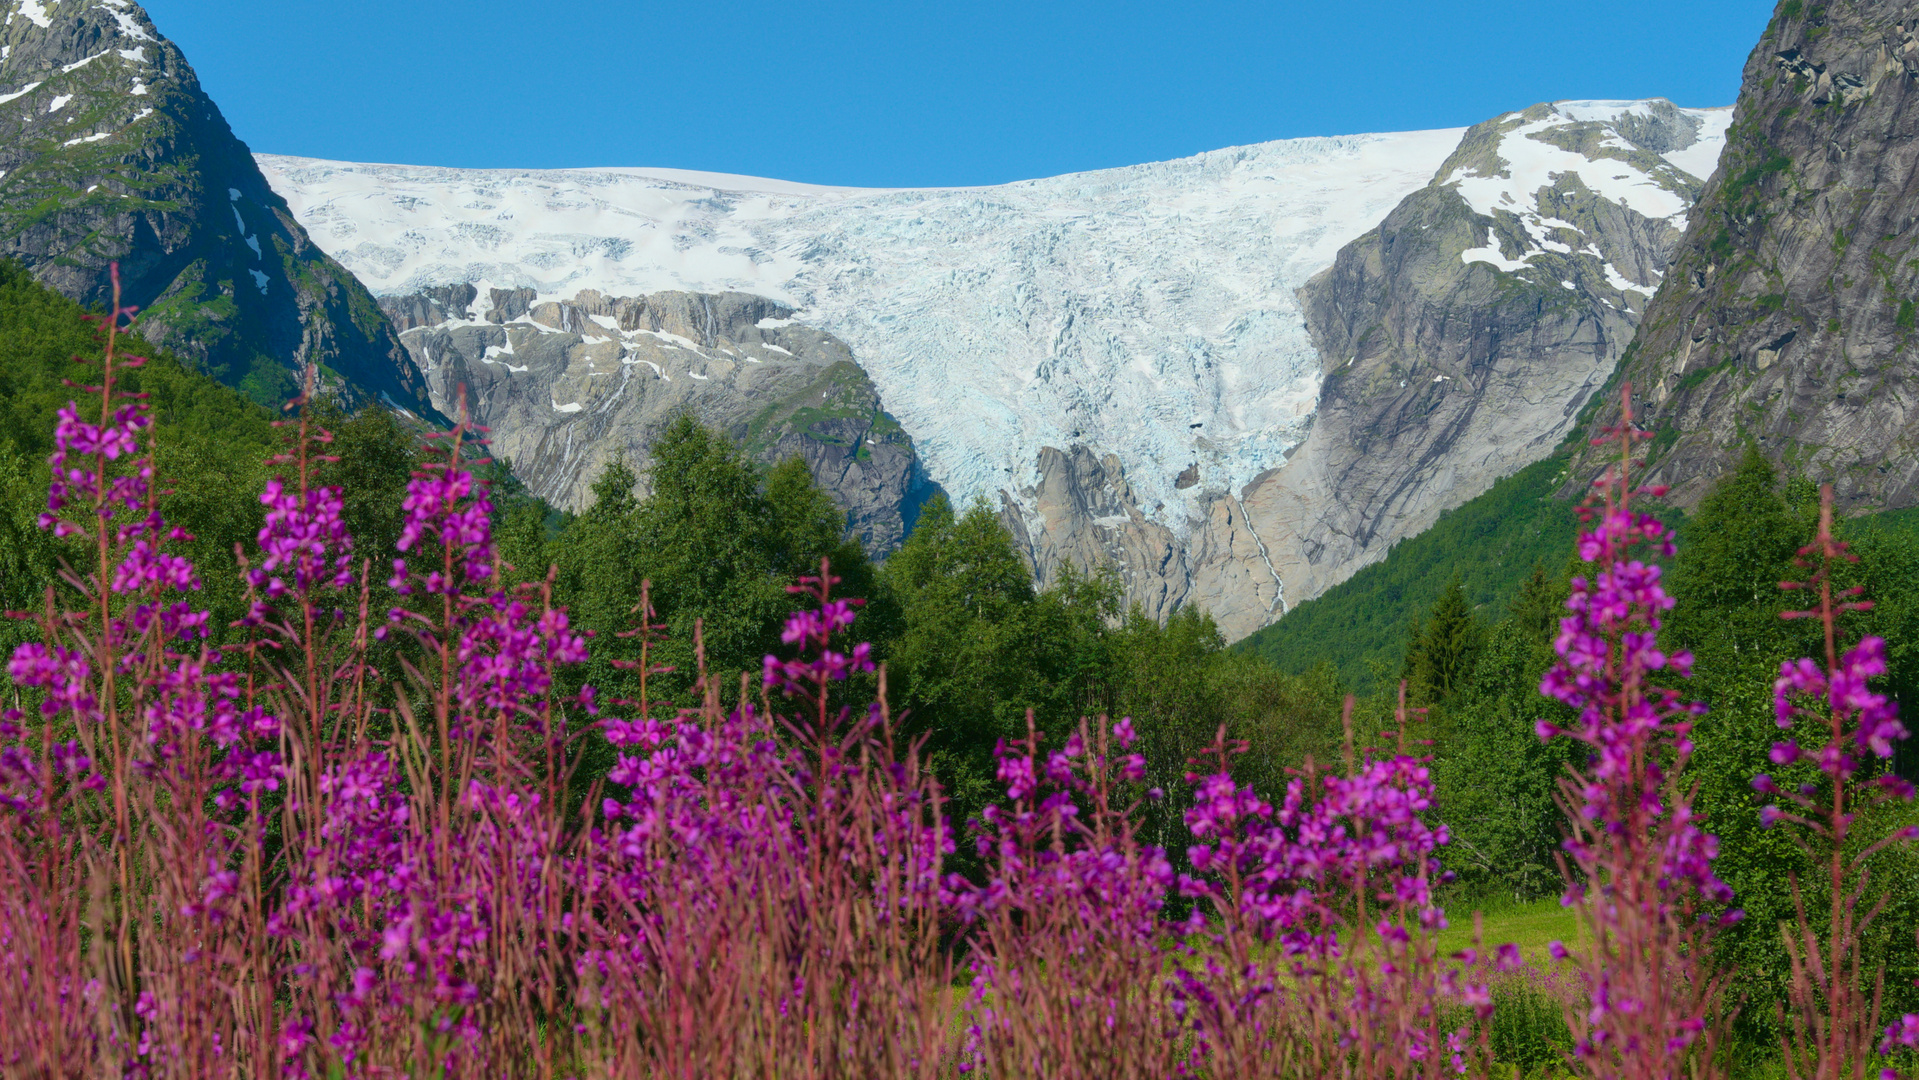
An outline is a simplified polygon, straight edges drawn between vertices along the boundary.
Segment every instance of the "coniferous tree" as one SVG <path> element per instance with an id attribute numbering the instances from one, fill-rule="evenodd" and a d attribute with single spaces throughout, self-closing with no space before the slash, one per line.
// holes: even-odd
<path id="1" fill-rule="evenodd" d="M 1678 556 L 1671 567 L 1672 593 L 1678 603 L 1667 621 L 1666 647 L 1692 653 L 1694 675 L 1678 688 L 1710 709 L 1695 723 L 1693 773 L 1699 786 L 1694 804 L 1720 842 L 1716 872 L 1733 888 L 1748 919 L 1723 936 L 1718 947 L 1739 968 L 1741 988 L 1763 1001 L 1782 999 L 1789 968 L 1778 926 L 1793 915 L 1788 883 L 1796 876 L 1816 889 L 1818 875 L 1804 875 L 1804 858 L 1783 831 L 1761 829 L 1751 777 L 1772 770 L 1767 751 L 1779 737 L 1773 716 L 1772 681 L 1782 660 L 1807 653 L 1807 626 L 1781 620 L 1778 614 L 1788 606 L 1778 582 L 1796 577 L 1793 555 L 1811 537 L 1804 521 L 1780 494 L 1774 466 L 1749 443 L 1735 470 L 1721 477 L 1685 524 Z M 1776 1019 L 1770 1008 L 1748 1011 L 1743 1022 L 1762 1034 Z"/>
<path id="2" fill-rule="evenodd" d="M 524 521 L 513 531 L 514 548 L 502 556 L 516 565 L 522 581 L 538 578 L 537 564 L 526 560 L 543 558 L 557 565 L 556 598 L 568 607 L 572 624 L 593 635 L 592 659 L 576 680 L 591 684 L 609 698 L 634 698 L 639 694 L 637 680 L 613 662 L 634 660 L 638 655 L 638 641 L 619 636 L 638 624 L 644 569 L 641 565 L 634 515 L 638 502 L 633 492 L 638 479 L 622 456 L 614 458 L 593 482 L 591 503 L 548 544 L 533 546 Z"/>
<path id="3" fill-rule="evenodd" d="M 1484 642 L 1484 633 L 1465 594 L 1461 577 L 1455 574 L 1428 616 L 1420 625 L 1407 657 L 1409 697 L 1416 703 L 1424 705 L 1440 704 L 1465 687 L 1479 658 Z"/>
<path id="4" fill-rule="evenodd" d="M 1541 741 L 1535 728 L 1542 718 L 1564 725 L 1570 711 L 1539 693 L 1540 679 L 1554 659 L 1552 644 L 1567 593 L 1566 578 L 1554 578 L 1537 562 L 1505 617 L 1485 638 L 1469 680 L 1447 705 L 1448 731 L 1433 764 L 1443 814 L 1455 838 L 1443 857 L 1468 886 L 1528 900 L 1554 891 L 1560 883 L 1555 856 L 1562 838 L 1561 815 L 1555 800 L 1558 779 L 1579 752 L 1568 738 Z"/>
<path id="5" fill-rule="evenodd" d="M 1808 523 L 1778 492 L 1778 479 L 1772 464 L 1749 442 L 1736 468 L 1713 487 L 1685 526 L 1679 556 L 1672 568 L 1674 593 L 1681 601 L 1667 621 L 1668 638 L 1694 650 L 1709 649 L 1733 656 L 1782 649 L 1795 634 L 1776 617 L 1783 606 L 1779 582 L 1793 576 L 1793 556 L 1812 534 Z"/>

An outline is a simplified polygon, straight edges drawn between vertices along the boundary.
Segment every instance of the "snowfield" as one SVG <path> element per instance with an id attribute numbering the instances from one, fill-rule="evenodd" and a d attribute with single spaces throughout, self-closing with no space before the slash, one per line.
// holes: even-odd
<path id="1" fill-rule="evenodd" d="M 1683 232 L 1691 199 L 1673 188 L 1669 177 L 1658 176 L 1620 158 L 1602 157 L 1592 159 L 1535 137 L 1570 123 L 1611 122 L 1628 115 L 1651 116 L 1644 101 L 1557 102 L 1544 118 L 1515 126 L 1500 137 L 1496 153 L 1504 168 L 1498 175 L 1482 175 L 1471 168 L 1458 168 L 1446 178 L 1475 213 L 1489 217 L 1502 210 L 1514 214 L 1535 244 L 1515 260 L 1505 257 L 1491 236 L 1487 247 L 1470 249 L 1461 255 L 1465 262 L 1484 262 L 1509 273 L 1528 266 L 1530 255 L 1546 251 L 1572 253 L 1572 247 L 1551 238 L 1558 230 L 1580 231 L 1577 225 L 1540 214 L 1537 193 L 1567 175 L 1576 175 L 1584 186 L 1602 198 L 1652 219 L 1666 219 Z M 1667 164 L 1703 182 L 1714 169 L 1732 118 L 1732 108 L 1680 110 L 1699 123 L 1698 139 L 1684 148 L 1657 155 Z M 1651 285 L 1632 282 L 1602 258 L 1603 268 L 1613 286 L 1649 297 L 1656 291 Z M 1602 144 L 1609 149 L 1629 154 L 1633 148 L 1615 135 Z"/>

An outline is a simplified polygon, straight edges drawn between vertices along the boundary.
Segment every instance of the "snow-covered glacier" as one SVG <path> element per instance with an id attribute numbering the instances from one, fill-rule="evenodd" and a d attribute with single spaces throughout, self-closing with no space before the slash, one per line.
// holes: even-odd
<path id="1" fill-rule="evenodd" d="M 1118 456 L 1147 508 L 1178 530 L 1176 476 L 1202 457 L 1220 484 L 1244 483 L 1299 441 L 1314 407 L 1320 372 L 1292 293 L 1349 241 L 1428 180 L 1459 139 L 1458 130 L 1277 141 L 1170 161 L 984 188 L 915 190 L 824 188 L 756 178 L 649 169 L 471 170 L 347 163 L 262 155 L 258 162 L 313 237 L 379 295 L 456 283 L 538 290 L 542 299 L 565 299 L 586 288 L 621 296 L 666 290 L 755 292 L 793 305 L 800 319 L 848 342 L 920 449 L 930 475 L 959 501 L 1030 486 L 1041 446 L 1083 445 Z"/>
<path id="2" fill-rule="evenodd" d="M 259 166 L 315 241 L 384 297 L 451 285 L 534 290 L 540 300 L 567 301 L 586 289 L 610 296 L 736 291 L 768 297 L 796 310 L 791 319 L 847 342 L 916 446 L 927 473 L 960 503 L 982 496 L 999 508 L 1044 578 L 1062 562 L 1116 564 L 1131 598 L 1160 614 L 1181 603 L 1206 604 L 1236 638 L 1379 554 L 1362 551 L 1306 573 L 1324 540 L 1299 526 L 1339 490 L 1311 467 L 1284 469 L 1295 452 L 1329 460 L 1305 440 L 1317 420 L 1324 373 L 1297 291 L 1416 192 L 1456 204 L 1478 224 L 1452 265 L 1484 263 L 1501 274 L 1531 273 L 1532 251 L 1598 251 L 1599 232 L 1541 210 L 1540 196 L 1563 208 L 1567 191 L 1684 225 L 1684 212 L 1723 144 L 1728 110 L 1679 110 L 1661 102 L 1561 102 L 1508 116 L 1468 129 L 1294 139 L 1208 152 L 1190 158 L 979 188 L 885 190 L 831 187 L 667 169 L 467 170 L 258 155 Z M 1601 259 L 1604 280 L 1643 296 L 1655 286 L 1664 258 L 1649 248 Z M 1470 467 L 1434 497 L 1454 506 L 1479 479 Z M 1625 313 L 1640 301 L 1601 289 L 1591 304 Z M 1286 471 L 1301 473 L 1281 497 L 1258 494 Z"/>

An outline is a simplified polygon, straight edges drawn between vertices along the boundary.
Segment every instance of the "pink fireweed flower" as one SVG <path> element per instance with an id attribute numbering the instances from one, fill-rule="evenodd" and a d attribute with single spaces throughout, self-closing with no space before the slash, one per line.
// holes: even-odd
<path id="1" fill-rule="evenodd" d="M 1907 1013 L 1885 1029 L 1878 1051 L 1883 1054 L 1891 1053 L 1896 1047 L 1919 1048 L 1919 1014 Z"/>
<path id="2" fill-rule="evenodd" d="M 1803 904 L 1791 935 L 1815 955 L 1802 969 L 1797 958 L 1788 1006 L 1796 1021 L 1786 1042 L 1793 1059 L 1831 1061 L 1862 1060 L 1869 1054 L 1878 996 L 1863 993 L 1858 953 L 1880 909 L 1862 901 L 1867 889 L 1866 858 L 1845 856 L 1861 808 L 1892 799 L 1911 800 L 1914 786 L 1889 772 L 1869 779 L 1857 775 L 1894 755 L 1895 744 L 1909 734 L 1898 717 L 1896 702 L 1871 688 L 1871 680 L 1888 672 L 1886 642 L 1870 635 L 1840 653 L 1842 615 L 1872 608 L 1871 601 L 1855 599 L 1864 589 L 1835 587 L 1834 571 L 1858 560 L 1834 534 L 1833 490 L 1829 484 L 1822 488 L 1818 532 L 1813 542 L 1797 552 L 1796 564 L 1813 572 L 1805 582 L 1781 582 L 1782 590 L 1809 589 L 1817 595 L 1815 608 L 1780 613 L 1782 618 L 1819 620 L 1826 645 L 1824 664 L 1808 656 L 1783 662 L 1774 683 L 1774 716 L 1780 729 L 1796 729 L 1800 738 L 1776 744 L 1770 759 L 1781 767 L 1809 761 L 1824 778 L 1785 788 L 1763 774 L 1754 778 L 1753 788 L 1793 806 L 1789 810 L 1776 803 L 1760 808 L 1762 826 L 1791 825 L 1793 839 L 1811 859 L 1828 864 L 1832 911 L 1865 912 L 1844 922 L 1849 932 L 1828 934 L 1823 949 L 1808 925 Z M 1879 1052 L 1919 1044 L 1919 1017 L 1910 1015 L 1886 1029 Z M 1911 840 L 1919 831 L 1906 826 L 1869 841 L 1866 854 Z"/>
<path id="3" fill-rule="evenodd" d="M 1663 771 L 1645 763 L 1649 744 L 1658 740 L 1679 748 L 1682 763 L 1690 748 L 1690 721 L 1700 707 L 1681 703 L 1677 691 L 1646 684 L 1646 679 L 1673 666 L 1673 659 L 1656 646 L 1661 614 L 1675 605 L 1661 584 L 1661 567 L 1632 560 L 1603 565 L 1592 578 L 1575 577 L 1555 647 L 1559 660 L 1541 682 L 1541 693 L 1579 711 L 1579 725 L 1567 730 L 1541 723 L 1541 738 L 1564 733 L 1591 745 L 1595 753 L 1589 777 L 1580 787 L 1585 818 L 1614 827 L 1634 804 L 1658 820 L 1672 810 L 1680 821 L 1690 820 L 1684 807 L 1666 807 L 1653 798 Z M 1645 514 L 1610 512 L 1600 516 L 1601 529 L 1582 534 L 1582 546 L 1597 558 L 1622 557 L 1633 543 L 1649 538 L 1664 543 L 1667 532 L 1657 519 Z M 1711 840 L 1688 823 L 1670 840 L 1666 871 L 1678 874 L 1710 897 L 1729 898 L 1730 892 L 1710 870 Z"/>
<path id="4" fill-rule="evenodd" d="M 403 552 L 411 551 L 425 541 L 434 540 L 452 552 L 455 564 L 469 582 L 482 582 L 492 575 L 494 556 L 491 533 L 492 506 L 487 488 L 454 458 L 446 462 L 436 462 L 419 471 L 409 482 L 403 505 L 406 514 L 396 546 Z M 426 580 L 426 590 L 434 594 L 454 591 L 458 586 L 435 570 Z M 404 583 L 405 564 L 396 558 L 394 580 Z"/>
<path id="5" fill-rule="evenodd" d="M 1660 566 L 1646 560 L 1647 548 L 1665 558 L 1674 555 L 1671 531 L 1658 517 L 1633 509 L 1633 498 L 1662 492 L 1632 486 L 1633 443 L 1649 436 L 1633 425 L 1631 388 L 1621 389 L 1619 422 L 1593 444 L 1614 444 L 1618 456 L 1581 512 L 1580 558 L 1595 564 L 1593 573 L 1573 578 L 1554 649 L 1558 659 L 1541 681 L 1540 692 L 1576 711 L 1577 721 L 1563 729 L 1540 724 L 1541 737 L 1565 734 L 1590 746 L 1592 757 L 1560 781 L 1572 833 L 1564 843 L 1568 884 L 1562 903 L 1579 911 L 1593 938 L 1579 960 L 1587 987 L 1588 1009 L 1570 1013 L 1576 1057 L 1597 1064 L 1617 1047 L 1630 1048 L 1649 1075 L 1684 1072 L 1684 1062 L 1716 1007 L 1717 983 L 1695 968 L 1715 927 L 1739 917 L 1731 911 L 1713 920 L 1709 908 L 1730 904 L 1733 892 L 1715 873 L 1718 840 L 1701 828 L 1682 777 L 1691 756 L 1693 723 L 1706 710 L 1660 682 L 1690 676 L 1692 656 L 1665 650 L 1659 641 L 1664 615 L 1674 607 Z M 1557 942 L 1552 955 L 1566 957 Z"/>
<path id="6" fill-rule="evenodd" d="M 1232 960 L 1179 968 L 1172 976 L 1175 1012 L 1187 1021 L 1200 1055 L 1222 1068 L 1255 1069 L 1279 1048 L 1255 1033 L 1289 1024 L 1293 1013 L 1343 1033 L 1332 1046 L 1296 1048 L 1329 1072 L 1354 1055 L 1382 1074 L 1424 1074 L 1435 1044 L 1421 1016 L 1441 997 L 1459 1003 L 1483 1018 L 1491 1008 L 1490 990 L 1471 971 L 1491 962 L 1476 948 L 1442 962 L 1434 936 L 1449 924 L 1432 888 L 1444 879 L 1435 855 L 1450 840 L 1446 828 L 1430 821 L 1434 788 L 1425 760 L 1405 753 L 1361 758 L 1350 775 L 1310 774 L 1290 781 L 1277 807 L 1233 779 L 1226 763 L 1240 747 L 1220 739 L 1208 755 L 1219 763 L 1205 774 L 1189 774 L 1195 801 L 1185 820 L 1198 843 L 1187 852 L 1193 871 L 1179 878 L 1179 892 L 1198 902 L 1182 931 Z M 1464 1034 L 1448 1044 L 1466 1062 Z"/>
<path id="7" fill-rule="evenodd" d="M 339 488 L 314 487 L 303 494 L 289 488 L 281 477 L 270 479 L 259 501 L 268 508 L 265 524 L 257 536 L 264 557 L 259 566 L 248 571 L 248 582 L 271 598 L 292 590 L 303 594 L 320 587 L 343 588 L 351 583 L 352 542 L 342 518 L 343 504 Z M 294 578 L 290 587 L 281 575 L 289 573 Z"/>
<path id="8" fill-rule="evenodd" d="M 109 586 L 113 593 L 122 594 L 168 589 L 180 592 L 199 590 L 201 583 L 192 562 L 184 557 L 166 552 L 161 548 L 161 538 L 169 533 L 159 513 L 149 513 L 140 523 L 121 529 L 121 538 L 130 544 L 113 572 Z M 172 539 L 185 538 L 174 529 Z"/>
<path id="9" fill-rule="evenodd" d="M 884 716 L 875 710 L 827 707 L 830 684 L 845 667 L 826 657 L 828 639 L 850 625 L 851 605 L 835 605 L 817 579 L 819 608 L 787 623 L 799 655 L 791 661 L 772 658 L 775 672 L 794 664 L 794 680 L 806 698 L 798 716 L 776 717 L 748 702 L 724 713 L 715 707 L 671 717 L 606 715 L 624 702 L 607 705 L 596 722 L 618 755 L 607 779 L 625 792 L 605 801 L 592 857 L 612 896 L 647 911 L 645 925 L 607 935 L 603 963 L 670 982 L 685 971 L 723 965 L 733 937 L 754 928 L 739 925 L 742 897 L 757 897 L 746 908 L 773 916 L 782 927 L 831 916 L 834 891 L 850 886 L 873 914 L 872 926 L 930 919 L 939 912 L 941 858 L 953 849 L 950 833 L 931 808 L 937 794 L 901 760 L 870 759 L 884 733 Z M 820 966 L 821 943 L 800 934 L 768 958 L 775 1015 L 783 1025 L 825 1025 L 814 980 L 832 980 L 848 961 L 835 937 L 832 958 Z M 861 1015 L 882 998 L 876 985 L 855 981 L 833 1005 Z M 699 930 L 721 919 L 735 932 L 718 941 Z M 501 796 L 495 818 L 517 818 L 509 797 Z"/>
<path id="10" fill-rule="evenodd" d="M 783 626 L 781 639 L 784 644 L 801 646 L 811 658 L 786 660 L 770 654 L 763 660 L 763 684 L 790 696 L 815 691 L 830 683 L 843 681 L 855 674 L 875 671 L 870 643 L 856 643 L 849 653 L 832 648 L 832 638 L 850 627 L 863 600 L 853 599 L 823 599 L 816 608 L 800 610 L 790 615 Z M 786 591 L 798 595 L 830 596 L 830 588 L 842 579 L 827 574 L 803 577 Z"/>
<path id="11" fill-rule="evenodd" d="M 91 669 L 87 658 L 77 651 L 58 646 L 50 647 L 37 642 L 29 642 L 16 647 L 8 664 L 8 676 L 20 686 L 46 689 L 46 697 L 41 706 L 42 712 L 49 717 L 70 714 L 77 718 L 96 721 L 102 718 L 92 692 Z"/>

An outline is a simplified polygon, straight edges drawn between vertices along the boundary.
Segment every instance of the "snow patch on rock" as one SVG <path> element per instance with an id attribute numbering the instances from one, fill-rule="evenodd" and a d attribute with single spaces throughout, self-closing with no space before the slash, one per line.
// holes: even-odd
<path id="1" fill-rule="evenodd" d="M 4 104 L 25 96 L 38 89 L 44 83 L 36 81 L 28 84 L 19 90 L 8 94 L 0 94 L 0 104 Z"/>
<path id="2" fill-rule="evenodd" d="M 51 28 L 51 21 L 46 9 L 39 0 L 20 0 L 20 5 L 16 13 L 43 29 Z M 11 22 L 12 14 L 7 21 Z"/>
<path id="3" fill-rule="evenodd" d="M 1514 215 L 1533 243 L 1514 259 L 1507 258 L 1489 231 L 1488 246 L 1462 251 L 1463 263 L 1484 262 L 1509 273 L 1526 267 L 1532 255 L 1547 252 L 1570 254 L 1575 250 L 1558 238 L 1562 231 L 1581 232 L 1576 224 L 1541 214 L 1538 194 L 1571 176 L 1600 198 L 1624 206 L 1649 219 L 1670 221 L 1683 232 L 1690 199 L 1673 188 L 1674 179 L 1661 164 L 1651 172 L 1630 161 L 1607 156 L 1593 158 L 1554 144 L 1541 136 L 1577 124 L 1603 123 L 1614 127 L 1632 118 L 1655 119 L 1652 101 L 1569 101 L 1553 103 L 1542 118 L 1520 123 L 1502 133 L 1494 150 L 1495 163 L 1491 168 L 1460 166 L 1441 182 L 1453 186 L 1474 213 L 1490 217 L 1501 211 Z M 1699 127 L 1687 146 L 1656 156 L 1699 182 L 1709 178 L 1723 148 L 1732 109 L 1679 109 Z M 1650 295 L 1652 290 L 1625 277 L 1609 263 L 1603 268 L 1612 286 Z M 1629 154 L 1635 149 L 1615 135 L 1602 141 L 1600 147 Z"/>
<path id="4" fill-rule="evenodd" d="M 124 2 L 116 3 L 109 0 L 99 6 L 110 13 L 115 20 L 121 33 L 134 40 L 143 41 L 154 41 L 155 37 L 136 21 L 127 9 L 130 5 Z"/>

